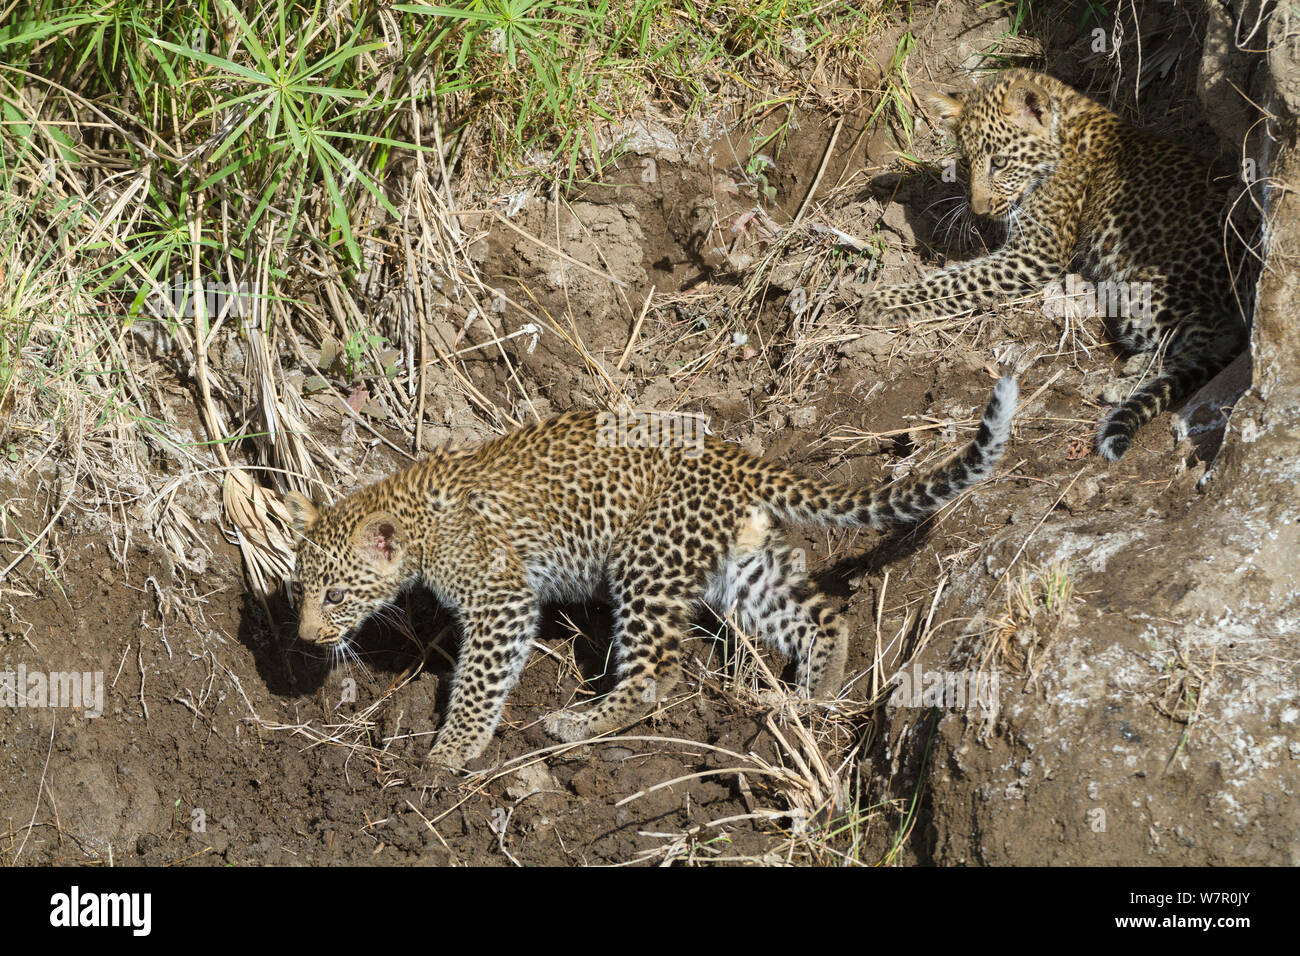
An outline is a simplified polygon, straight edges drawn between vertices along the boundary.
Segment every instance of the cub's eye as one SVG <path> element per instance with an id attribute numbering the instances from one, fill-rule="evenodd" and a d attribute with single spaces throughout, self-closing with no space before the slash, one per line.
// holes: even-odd
<path id="1" fill-rule="evenodd" d="M 345 591 L 338 589 L 331 589 L 326 592 L 325 599 L 325 604 L 335 604 L 343 602 Z"/>
<path id="2" fill-rule="evenodd" d="M 990 168 L 993 170 L 1000 170 L 1006 167 L 1008 160 L 1006 156 L 1001 154 L 990 157 Z"/>

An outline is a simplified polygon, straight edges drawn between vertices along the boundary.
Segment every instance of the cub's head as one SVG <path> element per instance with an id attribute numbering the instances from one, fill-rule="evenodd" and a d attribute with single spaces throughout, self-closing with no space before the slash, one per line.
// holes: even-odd
<path id="1" fill-rule="evenodd" d="M 938 95 L 930 98 L 930 106 L 937 111 L 944 125 L 954 134 L 966 169 L 971 210 L 980 215 L 1006 219 L 1027 195 L 1056 169 L 1061 155 L 1059 136 L 1060 98 L 1050 93 L 1060 85 L 1050 78 L 1022 70 L 1010 70 L 996 75 L 973 90 L 958 96 Z"/>
<path id="2" fill-rule="evenodd" d="M 364 499 L 348 499 L 331 508 L 321 508 L 305 496 L 291 490 L 284 498 L 298 537 L 295 572 L 292 581 L 293 598 L 299 613 L 299 637 L 307 642 L 329 647 L 339 645 L 371 615 L 395 599 L 409 576 L 405 570 L 409 547 L 401 522 L 390 512 L 366 507 Z"/>

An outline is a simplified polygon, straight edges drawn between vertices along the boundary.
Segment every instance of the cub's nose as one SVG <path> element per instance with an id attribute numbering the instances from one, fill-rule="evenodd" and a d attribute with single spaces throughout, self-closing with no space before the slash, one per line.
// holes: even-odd
<path id="1" fill-rule="evenodd" d="M 325 627 L 319 620 L 310 619 L 301 621 L 298 631 L 298 638 L 305 643 L 326 646 L 340 642 L 341 635 L 336 628 Z"/>

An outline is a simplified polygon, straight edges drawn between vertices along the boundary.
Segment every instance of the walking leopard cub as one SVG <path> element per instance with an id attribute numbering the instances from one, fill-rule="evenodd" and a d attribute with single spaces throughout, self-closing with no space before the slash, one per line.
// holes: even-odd
<path id="1" fill-rule="evenodd" d="M 997 74 L 963 96 L 939 96 L 932 101 L 956 138 L 965 170 L 971 211 L 1005 221 L 1006 242 L 989 256 L 945 267 L 917 282 L 876 290 L 864 299 L 858 318 L 868 322 L 878 314 L 896 321 L 981 308 L 1045 288 L 1065 275 L 1074 262 L 1097 278 L 1141 292 L 1117 303 L 1110 297 L 1120 344 L 1134 352 L 1159 352 L 1151 374 L 1105 418 L 1098 433 L 1097 450 L 1110 461 L 1123 456 L 1139 427 L 1219 373 L 1244 345 L 1245 326 L 1233 294 L 1232 272 L 1224 253 L 1223 213 L 1230 186 L 1213 181 L 1208 164 L 1184 147 L 1138 129 L 1051 76 L 1018 69 Z M 1140 308 L 1127 307 L 1140 298 Z"/>
<path id="2" fill-rule="evenodd" d="M 1006 448 L 1017 394 L 1013 378 L 997 383 L 974 441 L 947 465 L 878 490 L 855 488 L 801 476 L 703 433 L 689 441 L 640 441 L 646 434 L 673 437 L 664 427 L 641 432 L 611 428 L 611 413 L 571 412 L 464 450 L 443 450 L 326 508 L 293 491 L 285 497 L 298 537 L 293 587 L 302 641 L 335 647 L 409 585 L 422 582 L 455 614 L 463 634 L 448 707 L 429 760 L 454 767 L 481 754 L 496 729 L 506 698 L 526 664 L 544 602 L 581 600 L 606 590 L 612 602 L 616 686 L 586 710 L 561 710 L 547 717 L 545 728 L 561 741 L 577 741 L 609 731 L 667 695 L 678 681 L 681 643 L 693 613 L 705 605 L 724 615 L 734 610 L 742 627 L 794 658 L 797 691 L 805 696 L 834 696 L 840 688 L 847 651 L 846 628 L 792 556 L 775 522 L 788 520 L 828 525 L 880 527 L 918 521 L 989 475 Z"/>

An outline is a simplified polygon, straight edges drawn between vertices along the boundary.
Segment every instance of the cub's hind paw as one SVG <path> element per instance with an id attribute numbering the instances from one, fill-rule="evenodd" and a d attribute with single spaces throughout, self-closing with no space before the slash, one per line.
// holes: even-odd
<path id="1" fill-rule="evenodd" d="M 559 710 L 547 715 L 543 720 L 543 727 L 548 734 L 561 741 L 571 743 L 584 740 L 593 735 L 591 731 L 590 722 L 586 716 L 569 710 Z"/>
<path id="2" fill-rule="evenodd" d="M 755 694 L 758 703 L 766 707 L 778 710 L 788 707 L 794 702 L 806 700 L 806 696 L 801 694 L 795 689 L 788 687 L 765 687 L 757 690 Z"/>
<path id="3" fill-rule="evenodd" d="M 756 695 L 759 703 L 774 710 L 805 714 L 815 712 L 823 712 L 838 713 L 842 710 L 840 701 L 833 690 L 827 693 L 810 696 L 794 688 L 765 688 L 758 691 Z"/>
<path id="4" fill-rule="evenodd" d="M 1122 405 L 1142 382 L 1142 377 L 1138 375 L 1124 375 L 1107 381 L 1097 393 L 1102 402 L 1112 405 Z"/>

